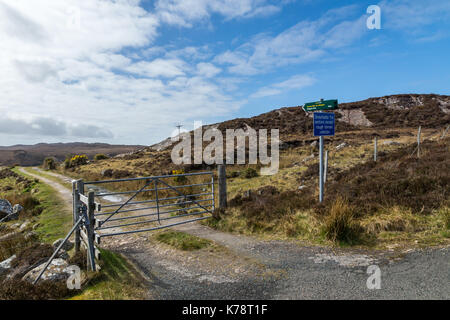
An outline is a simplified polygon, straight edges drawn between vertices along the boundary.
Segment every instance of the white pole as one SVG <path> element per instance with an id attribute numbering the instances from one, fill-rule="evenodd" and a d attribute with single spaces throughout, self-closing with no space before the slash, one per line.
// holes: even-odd
<path id="1" fill-rule="evenodd" d="M 325 153 L 325 157 L 324 172 L 324 181 L 326 184 L 327 179 L 327 175 L 328 159 L 328 150 L 326 150 Z"/>
<path id="2" fill-rule="evenodd" d="M 319 201 L 320 203 L 323 202 L 324 180 L 323 169 L 323 157 L 324 155 L 323 150 L 324 148 L 323 143 L 324 139 L 323 136 L 320 136 L 319 141 L 320 146 L 319 147 L 319 157 L 320 161 L 319 168 Z"/>

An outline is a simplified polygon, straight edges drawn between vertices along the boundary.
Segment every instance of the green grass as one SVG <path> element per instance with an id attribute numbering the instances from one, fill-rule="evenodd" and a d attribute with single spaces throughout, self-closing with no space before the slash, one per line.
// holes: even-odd
<path id="1" fill-rule="evenodd" d="M 209 240 L 200 238 L 192 235 L 181 232 L 175 231 L 169 231 L 161 233 L 155 235 L 156 240 L 160 242 L 164 243 L 173 247 L 180 250 L 189 251 L 199 250 L 213 245 L 213 242 Z"/>
<path id="2" fill-rule="evenodd" d="M 72 226 L 73 221 L 72 214 L 58 195 L 56 190 L 44 183 L 39 182 L 34 185 L 39 191 L 34 196 L 40 201 L 43 211 L 36 219 L 36 223 L 40 224 L 35 230 L 39 237 L 43 242 L 50 243 L 60 238 L 64 238 Z M 23 173 L 17 169 L 12 169 L 17 173 L 22 175 L 30 179 L 35 179 L 32 177 Z"/>
<path id="3" fill-rule="evenodd" d="M 100 249 L 101 253 L 101 271 L 97 273 L 87 275 L 90 279 L 81 293 L 71 297 L 70 299 L 79 300 L 103 300 L 146 299 L 148 292 L 144 286 L 145 281 L 131 263 L 126 260 L 122 255 L 106 250 Z M 51 243 L 55 240 L 64 237 L 70 229 L 72 225 L 72 215 L 70 209 L 66 207 L 63 201 L 54 189 L 42 182 L 36 182 L 33 187 L 39 190 L 34 196 L 40 201 L 43 211 L 36 219 L 35 223 L 40 223 L 36 230 L 41 241 Z M 17 169 L 14 169 L 15 172 L 31 179 L 35 179 L 30 176 L 21 172 Z M 35 171 L 37 175 L 44 175 L 39 172 Z"/>
<path id="4" fill-rule="evenodd" d="M 46 172 L 45 170 L 39 171 L 29 167 L 24 169 L 26 170 L 26 171 L 34 174 L 42 176 L 48 179 L 56 182 L 69 189 L 73 188 L 72 187 L 71 183 L 64 181 L 60 179 L 59 178 L 47 173 Z"/>
<path id="5" fill-rule="evenodd" d="M 106 250 L 100 249 L 101 253 L 101 272 L 93 276 L 89 281 L 86 288 L 79 294 L 70 298 L 72 300 L 138 300 L 148 298 L 148 292 L 144 284 L 146 281 L 126 259 L 122 255 Z"/>

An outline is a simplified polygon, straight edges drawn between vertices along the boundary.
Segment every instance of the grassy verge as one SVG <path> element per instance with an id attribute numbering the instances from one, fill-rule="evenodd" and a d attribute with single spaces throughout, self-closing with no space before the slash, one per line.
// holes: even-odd
<path id="1" fill-rule="evenodd" d="M 48 179 L 56 182 L 60 184 L 69 189 L 73 188 L 72 187 L 71 183 L 64 181 L 57 177 L 49 173 L 48 173 L 44 170 L 39 171 L 29 167 L 25 169 L 28 172 L 38 175 L 42 176 Z"/>
<path id="2" fill-rule="evenodd" d="M 131 263 L 126 260 L 122 255 L 106 250 L 100 249 L 102 258 L 100 262 L 101 266 L 101 272 L 94 274 L 88 274 L 89 281 L 84 286 L 82 292 L 70 297 L 70 299 L 81 300 L 100 300 L 146 299 L 148 290 L 144 286 L 145 281 Z M 72 225 L 72 215 L 69 207 L 67 208 L 54 189 L 42 182 L 34 182 L 33 189 L 38 190 L 33 196 L 39 200 L 42 211 L 40 215 L 35 218 L 38 226 L 35 230 L 40 240 L 46 243 L 50 243 L 57 239 L 64 237 L 70 229 Z M 13 169 L 16 173 L 31 179 L 33 178 L 17 169 Z M 41 173 L 36 171 L 36 174 L 41 175 Z M 56 181 L 61 182 L 55 176 Z"/>
<path id="3" fill-rule="evenodd" d="M 33 196 L 38 199 L 41 204 L 42 212 L 36 219 L 38 226 L 35 230 L 41 240 L 46 243 L 50 243 L 65 236 L 72 226 L 72 213 L 65 205 L 62 199 L 57 194 L 56 190 L 46 184 L 41 182 L 36 182 L 34 188 L 38 190 Z M 27 174 L 25 174 L 16 168 L 13 171 L 30 179 L 35 179 Z"/>
<path id="4" fill-rule="evenodd" d="M 167 231 L 165 232 L 159 233 L 154 236 L 157 241 L 161 242 L 180 250 L 189 251 L 199 250 L 205 248 L 213 246 L 213 242 L 212 241 L 195 236 L 181 232 L 175 231 Z"/>
<path id="5" fill-rule="evenodd" d="M 125 259 L 122 255 L 106 250 L 101 249 L 102 258 L 101 263 L 102 270 L 90 280 L 83 292 L 70 298 L 72 300 L 139 300 L 148 298 L 148 291 L 144 285 L 146 281 L 137 271 L 132 264 Z"/>

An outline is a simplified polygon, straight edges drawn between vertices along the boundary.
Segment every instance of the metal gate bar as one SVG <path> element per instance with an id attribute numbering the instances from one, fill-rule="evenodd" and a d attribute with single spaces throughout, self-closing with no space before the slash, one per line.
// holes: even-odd
<path id="1" fill-rule="evenodd" d="M 96 220 L 96 231 L 153 223 L 161 223 L 161 221 L 169 221 L 175 219 L 212 213 L 215 207 L 214 192 L 214 174 L 211 172 L 199 172 L 201 173 L 178 174 L 172 175 L 97 181 L 87 182 L 83 185 L 94 185 L 133 181 L 145 181 L 145 184 L 138 190 L 118 192 L 98 192 L 93 194 L 97 197 L 102 197 L 118 195 L 132 195 L 127 200 L 121 203 L 106 204 L 101 206 L 103 208 L 110 208 L 114 210 L 107 212 L 95 213 L 95 217 L 106 216 L 104 220 Z M 203 175 L 211 175 L 210 181 L 205 183 L 197 183 L 182 185 L 171 185 L 162 179 L 171 179 L 179 177 L 200 176 Z M 181 224 L 192 222 L 209 218 L 210 216 L 189 220 L 185 220 L 167 225 L 143 229 L 145 230 L 132 230 L 107 234 L 94 233 L 99 238 L 107 236 L 140 232 L 155 230 Z M 203 186 L 211 186 L 210 192 L 199 192 L 190 194 L 186 194 L 184 189 Z M 157 211 L 146 214 L 117 217 L 113 217 L 122 213 L 143 211 L 145 210 L 152 210 Z M 153 199 L 146 199 L 138 201 L 133 201 L 139 194 L 151 192 L 148 195 L 154 194 Z M 164 190 L 174 191 L 177 195 L 160 198 L 159 191 Z M 160 210 L 163 208 L 177 207 L 182 205 L 182 208 L 171 209 L 164 211 Z M 161 216 L 180 211 L 182 214 L 171 216 Z M 138 221 L 135 219 L 140 219 L 150 217 L 150 220 Z M 190 210 L 201 209 L 197 213 Z M 115 224 L 106 224 L 114 221 L 118 222 Z M 155 204 L 153 205 L 144 207 L 145 204 Z M 154 188 L 148 186 L 153 182 Z M 177 200 L 183 202 L 174 202 Z"/>
<path id="2" fill-rule="evenodd" d="M 167 178 L 184 177 L 191 176 L 206 175 L 210 175 L 213 173 L 211 172 L 199 172 L 197 173 L 191 173 L 179 174 L 160 176 L 143 177 L 135 178 L 128 178 L 122 179 L 108 180 L 94 181 L 86 182 L 83 184 L 88 185 L 104 184 L 109 183 L 125 182 L 130 181 L 139 181 L 151 179 L 160 179 Z"/>
<path id="3" fill-rule="evenodd" d="M 156 213 L 150 213 L 152 214 L 147 214 L 136 216 L 132 216 L 116 218 L 110 219 L 109 222 L 115 221 L 119 221 L 124 220 L 141 218 L 145 217 L 154 216 L 158 214 Z M 184 211 L 187 209 L 183 208 L 179 208 L 179 209 L 170 210 L 168 211 L 160 212 L 161 215 L 164 214 L 172 213 L 180 211 Z M 196 206 L 198 207 L 193 207 L 189 208 L 190 210 L 195 209 L 199 209 L 200 207 Z M 206 205 L 206 207 L 213 207 L 212 203 L 211 205 Z"/>
<path id="4" fill-rule="evenodd" d="M 132 194 L 138 191 L 139 190 L 135 190 L 131 191 L 116 192 L 106 193 L 96 193 L 95 196 L 98 197 L 110 196 L 115 195 L 119 195 Z M 211 184 L 211 182 L 207 183 L 195 184 L 188 185 L 178 186 L 172 186 L 172 188 L 160 188 L 157 190 L 169 190 L 173 188 L 178 189 L 189 187 L 202 186 L 212 185 Z M 142 190 L 142 192 L 146 192 L 155 191 L 155 190 L 153 187 L 152 189 L 148 189 Z"/>
<path id="5" fill-rule="evenodd" d="M 132 209 L 122 210 L 116 213 L 124 213 L 129 212 L 146 210 L 153 209 L 157 209 L 157 206 L 153 206 L 149 207 L 145 207 Z M 161 205 L 159 206 L 160 208 L 164 207 L 168 207 L 178 205 L 182 205 L 196 203 L 193 201 L 185 201 L 187 202 L 175 203 Z M 111 214 L 116 212 L 117 211 L 111 212 L 113 211 L 109 212 L 96 214 L 96 216 L 102 216 Z M 200 202 L 211 201 L 214 199 L 212 198 L 208 199 L 206 199 L 196 200 Z M 200 206 L 200 208 L 203 208 L 203 206 Z"/>
<path id="6" fill-rule="evenodd" d="M 209 213 L 209 211 L 200 211 L 202 212 L 197 212 L 184 214 L 176 216 L 161 218 L 158 217 L 158 219 L 152 220 L 141 221 L 137 222 L 110 226 L 97 228 L 96 230 L 102 230 L 114 228 L 121 227 L 136 225 L 151 223 L 180 218 L 188 216 L 197 215 L 207 213 Z"/>
<path id="7" fill-rule="evenodd" d="M 170 197 L 166 198 L 158 199 L 159 202 L 169 200 L 174 200 L 182 198 L 190 197 L 194 197 L 206 195 L 210 195 L 214 194 L 210 192 L 208 193 L 204 193 L 194 194 L 186 196 L 180 196 Z M 127 203 L 126 206 L 138 204 L 142 204 L 147 203 L 157 202 L 156 198 L 152 200 L 148 200 L 132 202 Z M 120 204 L 104 205 L 102 205 L 102 208 L 107 208 L 120 206 L 122 204 L 118 203 Z"/>
<path id="8" fill-rule="evenodd" d="M 194 219 L 171 224 L 169 225 L 156 227 L 147 229 L 131 231 L 126 231 L 108 234 L 97 234 L 100 238 L 127 234 L 145 232 L 157 230 L 167 228 L 174 226 L 188 223 L 202 220 L 211 218 L 209 217 L 202 217 L 200 218 Z"/>

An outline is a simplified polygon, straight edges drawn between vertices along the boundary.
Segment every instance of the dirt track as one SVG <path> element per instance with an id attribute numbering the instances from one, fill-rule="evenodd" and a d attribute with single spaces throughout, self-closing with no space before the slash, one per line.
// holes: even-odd
<path id="1" fill-rule="evenodd" d="M 223 247 L 215 250 L 203 250 L 191 252 L 182 252 L 149 240 L 148 235 L 138 234 L 107 238 L 103 245 L 125 255 L 136 264 L 147 277 L 150 294 L 154 299 L 450 299 L 450 248 L 439 248 L 401 252 L 386 251 L 382 252 L 347 250 L 316 247 L 307 247 L 295 242 L 273 241 L 263 241 L 248 237 L 238 236 L 216 231 L 199 224 L 192 223 L 177 227 L 178 230 L 212 240 Z M 377 265 L 381 271 L 381 289 L 369 290 L 366 285 L 368 277 L 367 271 L 368 265 Z M 71 192 L 61 184 L 47 178 L 26 172 L 53 187 L 71 208 Z M 57 174 L 52 174 L 63 181 L 71 179 Z"/>

